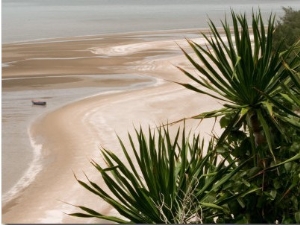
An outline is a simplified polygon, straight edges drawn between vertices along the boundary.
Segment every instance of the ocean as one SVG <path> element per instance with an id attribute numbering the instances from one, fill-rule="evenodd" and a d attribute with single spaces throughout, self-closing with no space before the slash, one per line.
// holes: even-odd
<path id="1" fill-rule="evenodd" d="M 7 43 L 39 39 L 44 39 L 60 37 L 68 37 L 114 33 L 159 30 L 199 28 L 207 27 L 208 18 L 212 19 L 216 24 L 220 24 L 219 21 L 224 18 L 225 14 L 229 16 L 231 8 L 237 12 L 246 12 L 249 16 L 252 10 L 260 9 L 265 18 L 272 12 L 280 17 L 283 13 L 282 6 L 299 9 L 299 0 L 213 0 L 108 0 L 2 0 L 2 43 Z"/>
<path id="2" fill-rule="evenodd" d="M 65 37 L 71 37 L 147 31 L 206 28 L 209 18 L 219 25 L 219 21 L 224 19 L 225 15 L 229 16 L 231 8 L 236 12 L 247 13 L 250 17 L 252 10 L 260 10 L 266 20 L 272 11 L 278 18 L 283 15 L 282 7 L 291 7 L 300 10 L 300 0 L 226 0 L 148 0 L 2 0 L 2 44 Z M 34 146 L 28 132 L 28 124 L 50 110 L 48 108 L 33 108 L 30 104 L 24 108 L 16 107 L 28 102 L 31 97 L 35 95 L 52 96 L 52 110 L 76 99 L 97 93 L 100 89 L 82 89 L 81 91 L 75 90 L 44 90 L 16 91 L 2 92 L 2 192 L 6 198 L 10 197 L 31 181 L 31 174 L 36 174 L 40 168 L 34 167 L 34 155 L 39 154 L 39 146 Z M 15 146 L 22 146 L 21 149 Z"/>

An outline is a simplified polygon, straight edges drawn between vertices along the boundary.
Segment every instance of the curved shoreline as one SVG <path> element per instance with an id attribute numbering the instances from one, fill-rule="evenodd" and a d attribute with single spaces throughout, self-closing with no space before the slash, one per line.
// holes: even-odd
<path id="1" fill-rule="evenodd" d="M 138 75 L 124 76 L 126 75 L 118 76 L 111 75 L 104 79 L 117 79 L 125 81 L 127 79 L 140 79 L 140 82 L 135 83 L 131 81 L 125 87 L 121 89 L 117 89 L 108 91 L 101 92 L 88 96 L 84 96 L 80 98 L 65 104 L 57 108 L 52 109 L 48 110 L 44 113 L 33 120 L 34 121 L 27 126 L 29 126 L 27 131 L 28 135 L 33 151 L 33 158 L 31 163 L 29 167 L 24 174 L 14 186 L 7 192 L 2 196 L 2 203 L 5 212 L 5 206 L 10 204 L 10 201 L 14 201 L 23 190 L 33 182 L 35 178 L 38 174 L 43 168 L 43 164 L 39 162 L 42 160 L 41 156 L 42 148 L 42 144 L 36 144 L 34 137 L 31 133 L 31 129 L 32 123 L 46 115 L 56 110 L 69 104 L 75 103 L 83 100 L 102 95 L 110 95 L 116 93 L 124 92 L 132 90 L 135 90 L 157 86 L 164 83 L 159 79 L 153 77 Z M 9 79 L 17 80 L 20 79 L 33 79 L 29 77 L 23 78 L 6 78 Z M 106 75 L 102 75 L 102 77 Z"/>
<path id="2" fill-rule="evenodd" d="M 77 176 L 81 176 L 83 171 L 92 179 L 101 181 L 88 160 L 93 159 L 99 160 L 99 146 L 105 147 L 117 152 L 121 151 L 115 134 L 117 134 L 126 141 L 128 132 L 132 131 L 135 125 L 144 127 L 150 125 L 154 127 L 158 125 L 194 115 L 198 113 L 215 108 L 218 103 L 196 95 L 178 85 L 171 82 L 165 82 L 161 85 L 115 93 L 108 93 L 85 98 L 63 106 L 35 120 L 31 130 L 37 145 L 42 144 L 41 159 L 44 168 L 30 185 L 20 193 L 19 197 L 3 207 L 3 223 L 90 223 L 96 221 L 66 216 L 63 212 L 70 213 L 76 211 L 75 207 L 62 203 L 61 201 L 77 205 L 88 205 L 104 213 L 115 214 L 107 204 L 100 200 L 96 200 L 94 196 L 82 189 L 73 176 L 73 171 Z M 186 65 L 185 59 L 171 35 L 167 33 L 164 38 L 161 33 L 155 42 L 142 36 L 135 37 L 119 36 L 109 39 L 101 39 L 103 42 L 97 44 L 109 49 L 114 46 L 125 45 L 129 51 L 132 46 L 139 47 L 137 52 L 128 52 L 121 57 L 115 56 L 103 57 L 93 61 L 84 61 L 92 67 L 85 74 L 92 72 L 107 75 L 109 70 L 112 74 L 135 74 L 140 73 L 158 79 L 180 81 L 187 79 L 172 65 Z M 5 67 L 6 77 L 28 76 L 28 72 L 21 70 L 26 65 L 16 63 L 11 67 Z M 93 54 L 86 51 L 96 43 L 87 41 L 74 46 L 76 54 Z M 39 75 L 38 70 L 32 74 L 42 76 L 49 75 L 54 76 L 61 72 L 61 75 L 69 75 L 74 69 L 68 71 L 63 68 L 57 71 L 50 68 Z M 207 130 L 212 123 L 208 121 L 199 126 L 190 120 L 186 125 L 191 128 Z M 69 53 L 58 44 L 57 51 L 61 51 L 64 56 L 68 57 Z M 99 67 L 99 64 L 110 63 L 108 68 Z M 140 44 L 146 43 L 152 46 L 145 48 Z M 30 44 L 29 50 L 36 45 Z M 65 47 L 73 47 L 67 43 Z M 76 82 L 68 85 L 76 86 Z M 62 88 L 67 84 L 59 84 Z M 11 86 L 12 90 L 18 86 Z M 42 47 L 38 42 L 37 47 Z M 126 52 L 126 48 L 120 48 Z"/>
<path id="3" fill-rule="evenodd" d="M 2 212 L 6 212 L 6 207 L 7 205 L 11 205 L 11 202 L 15 200 L 21 192 L 33 182 L 38 173 L 42 170 L 42 166 L 39 162 L 42 149 L 42 145 L 36 145 L 33 140 L 34 139 L 30 138 L 30 129 L 28 129 L 28 134 L 31 145 L 33 149 L 33 159 L 29 167 L 24 174 L 13 187 L 8 190 L 3 196 L 2 194 Z"/>

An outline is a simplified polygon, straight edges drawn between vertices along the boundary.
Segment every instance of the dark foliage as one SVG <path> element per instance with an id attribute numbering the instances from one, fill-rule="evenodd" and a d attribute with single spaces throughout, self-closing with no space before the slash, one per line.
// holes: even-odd
<path id="1" fill-rule="evenodd" d="M 292 45 L 296 42 L 300 40 L 300 10 L 296 11 L 289 7 L 287 8 L 284 7 L 283 9 L 285 13 L 285 14 L 281 19 L 276 26 L 276 29 L 274 35 L 274 47 L 276 47 L 282 42 L 283 42 L 281 48 L 282 49 Z"/>

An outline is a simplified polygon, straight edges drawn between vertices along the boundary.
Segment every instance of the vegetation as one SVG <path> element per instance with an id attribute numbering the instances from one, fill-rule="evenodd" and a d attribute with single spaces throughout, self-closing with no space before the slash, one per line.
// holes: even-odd
<path id="1" fill-rule="evenodd" d="M 201 88 L 206 87 L 208 91 L 201 89 L 194 85 L 186 84 L 181 84 L 185 87 L 200 93 L 209 95 L 225 102 L 223 109 L 201 114 L 193 118 L 200 119 L 219 116 L 225 116 L 223 122 L 227 119 L 226 128 L 220 140 L 221 143 L 230 131 L 239 129 L 243 124 L 248 128 L 253 138 L 251 138 L 252 150 L 256 152 L 257 146 L 262 146 L 266 141 L 271 154 L 275 160 L 272 150 L 276 146 L 271 136 L 272 129 L 276 132 L 280 132 L 286 140 L 289 136 L 284 129 L 285 125 L 289 125 L 300 127 L 300 125 L 295 122 L 294 117 L 299 117 L 295 113 L 275 100 L 282 91 L 281 83 L 285 83 L 289 87 L 290 71 L 284 67 L 283 61 L 289 64 L 296 64 L 299 59 L 294 57 L 290 62 L 286 62 L 295 48 L 290 48 L 283 54 L 277 49 L 272 51 L 272 42 L 274 27 L 274 17 L 270 17 L 267 32 L 265 35 L 265 28 L 260 14 L 253 17 L 252 25 L 254 42 L 254 47 L 252 48 L 251 36 L 245 16 L 236 16 L 232 11 L 232 16 L 234 32 L 232 35 L 229 25 L 225 22 L 223 25 L 226 37 L 226 43 L 222 38 L 219 32 L 211 21 L 210 26 L 213 37 L 209 37 L 203 34 L 213 52 L 208 48 L 191 41 L 188 42 L 200 60 L 204 65 L 204 67 L 200 66 L 196 61 L 183 50 L 186 56 L 194 66 L 202 75 L 193 75 L 183 69 L 179 68 L 189 77 L 200 85 Z"/>
<path id="2" fill-rule="evenodd" d="M 127 220 L 103 215 L 87 207 L 77 206 L 85 212 L 70 214 L 76 216 L 102 218 L 120 223 L 235 223 L 300 223 L 300 120 L 299 111 L 300 77 L 299 73 L 300 63 L 300 42 L 284 44 L 280 43 L 275 47 L 275 17 L 271 15 L 266 28 L 260 13 L 252 14 L 251 33 L 245 15 L 237 15 L 232 11 L 232 29 L 225 20 L 223 27 L 225 38 L 212 22 L 209 23 L 211 35 L 202 34 L 208 43 L 204 47 L 188 39 L 188 41 L 195 54 L 189 54 L 182 49 L 188 59 L 200 74 L 193 74 L 182 68 L 178 68 L 192 80 L 193 84 L 179 83 L 189 89 L 198 93 L 208 95 L 224 102 L 223 109 L 198 114 L 192 119 L 218 118 L 224 130 L 220 137 L 214 137 L 207 149 L 203 149 L 203 143 L 198 135 L 186 135 L 185 129 L 172 138 L 167 127 L 157 129 L 158 135 L 148 130 L 148 138 L 143 130 L 136 131 L 137 147 L 130 134 L 131 151 L 127 149 L 120 140 L 127 163 L 122 162 L 115 154 L 107 150 L 101 150 L 108 167 L 104 169 L 94 161 L 92 163 L 99 171 L 112 194 L 106 193 L 96 184 L 89 180 L 85 182 L 78 180 L 81 185 L 112 205 Z"/>
<path id="3" fill-rule="evenodd" d="M 193 136 L 191 142 L 184 129 L 181 133 L 179 129 L 173 141 L 167 128 L 158 128 L 156 133 L 149 130 L 148 139 L 145 132 L 141 129 L 136 131 L 136 137 L 138 141 L 138 146 L 134 145 L 134 140 L 129 133 L 131 147 L 130 151 L 126 148 L 121 140 L 120 141 L 127 163 L 121 161 L 118 156 L 108 150 L 102 149 L 102 153 L 108 167 L 103 168 L 93 160 L 92 165 L 100 172 L 107 186 L 112 194 L 107 193 L 99 186 L 90 180 L 86 183 L 80 180 L 77 181 L 85 188 L 103 199 L 114 207 L 120 214 L 129 220 L 125 220 L 110 216 L 106 216 L 86 207 L 78 206 L 86 213 L 75 213 L 70 215 L 85 217 L 96 217 L 120 223 L 196 223 L 211 222 L 217 215 L 226 213 L 227 209 L 220 206 L 233 199 L 250 193 L 250 189 L 245 192 L 229 196 L 231 197 L 217 195 L 221 190 L 223 185 L 227 183 L 243 166 L 243 164 L 237 167 L 233 162 L 226 166 L 225 164 L 226 160 L 218 161 L 218 156 L 213 147 L 213 142 L 210 142 L 206 150 L 203 146 L 204 143 L 199 136 Z M 133 156 L 129 154 L 133 152 Z"/>
<path id="4" fill-rule="evenodd" d="M 297 11 L 292 9 L 293 8 L 287 7 L 289 8 L 283 8 L 285 14 L 278 23 L 274 34 L 274 46 L 279 46 L 277 45 L 282 44 L 282 49 L 283 49 L 294 44 L 296 41 L 300 40 L 300 10 Z"/>
<path id="5" fill-rule="evenodd" d="M 300 120 L 298 114 L 293 110 L 298 106 L 293 100 L 287 101 L 287 92 L 296 88 L 295 80 L 300 78 L 297 72 L 299 68 L 299 43 L 295 43 L 282 52 L 279 47 L 273 49 L 274 17 L 270 16 L 268 25 L 266 30 L 260 14 L 252 15 L 252 33 L 250 34 L 245 14 L 236 16 L 232 11 L 233 34 L 227 22 L 222 23 L 226 38 L 226 43 L 212 22 L 210 24 L 212 35 L 211 37 L 204 35 L 209 47 L 199 45 L 195 42 L 189 41 L 198 59 L 194 59 L 183 50 L 186 56 L 201 75 L 193 75 L 187 71 L 180 68 L 187 76 L 197 83 L 197 85 L 181 84 L 194 91 L 225 101 L 224 108 L 194 116 L 193 118 L 200 119 L 212 117 L 221 117 L 221 124 L 225 129 L 218 141 L 217 147 L 224 157 L 231 157 L 235 161 L 242 164 L 247 158 L 251 159 L 243 172 L 243 179 L 236 187 L 240 191 L 248 185 L 261 188 L 258 191 L 241 200 L 237 203 L 232 202 L 230 207 L 233 214 L 239 215 L 236 221 L 250 223 L 273 223 L 277 220 L 281 222 L 294 222 L 300 211 L 299 205 L 296 200 L 300 193 L 298 188 L 300 184 L 299 169 L 293 170 L 288 172 L 282 163 L 286 160 L 296 159 L 299 166 L 299 146 L 293 147 L 292 143 L 299 143 Z M 290 196 L 285 196 L 292 188 L 295 192 Z M 231 148 L 223 148 L 225 142 Z M 200 61 L 205 66 L 201 66 L 196 60 Z M 295 95 L 289 92 L 290 99 Z M 226 222 L 233 222 L 230 217 Z M 251 34 L 254 40 L 252 47 Z M 275 170 L 273 165 L 277 165 Z"/>

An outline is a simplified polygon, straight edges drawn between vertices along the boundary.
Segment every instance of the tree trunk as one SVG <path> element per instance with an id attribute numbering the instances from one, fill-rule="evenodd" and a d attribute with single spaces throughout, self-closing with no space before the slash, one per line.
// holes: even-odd
<path id="1" fill-rule="evenodd" d="M 255 142 L 256 146 L 262 145 L 262 144 L 266 142 L 266 139 L 262 131 L 262 127 L 261 126 L 260 121 L 259 121 L 256 113 L 254 113 L 254 114 L 250 116 L 250 125 L 253 131 L 253 135 L 255 139 Z"/>

